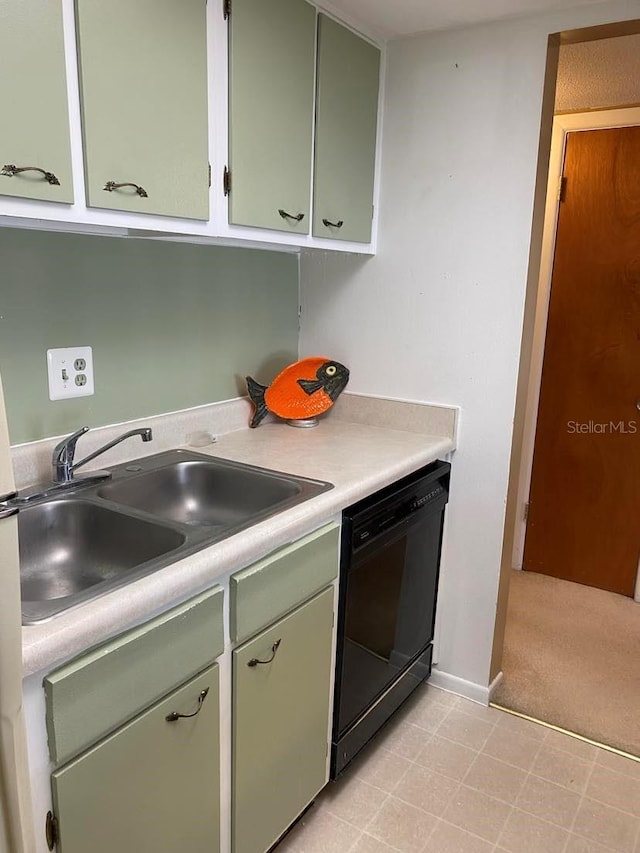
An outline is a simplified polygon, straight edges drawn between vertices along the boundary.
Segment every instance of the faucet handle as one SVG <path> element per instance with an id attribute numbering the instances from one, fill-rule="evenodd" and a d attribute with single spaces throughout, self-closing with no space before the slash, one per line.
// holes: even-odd
<path id="1" fill-rule="evenodd" d="M 77 442 L 80 437 L 89 431 L 89 426 L 84 426 L 73 434 L 61 440 L 54 449 L 53 454 L 53 461 L 54 465 L 61 464 L 70 466 L 73 462 Z"/>

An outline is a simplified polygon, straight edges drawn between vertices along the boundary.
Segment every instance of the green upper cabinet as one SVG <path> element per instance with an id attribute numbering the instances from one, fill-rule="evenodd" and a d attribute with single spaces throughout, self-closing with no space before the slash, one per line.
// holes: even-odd
<path id="1" fill-rule="evenodd" d="M 4 93 L 0 132 L 0 194 L 68 203 L 73 202 L 73 195 L 61 0 L 3 0 L 0 4 L 0 77 L 3 81 Z"/>
<path id="2" fill-rule="evenodd" d="M 206 220 L 209 215 L 206 30 L 206 0 L 76 0 L 81 98 L 84 139 L 86 192 L 88 206 Z"/>
<path id="3" fill-rule="evenodd" d="M 229 220 L 232 224 L 309 234 L 309 225 L 314 97 L 316 10 L 304 0 L 233 0 L 230 22 L 229 91 L 229 162 L 231 173 Z"/>
<path id="4" fill-rule="evenodd" d="M 367 243 L 371 240 L 380 64 L 380 51 L 372 44 L 325 15 L 319 14 L 315 150 L 314 207 L 313 236 Z"/>

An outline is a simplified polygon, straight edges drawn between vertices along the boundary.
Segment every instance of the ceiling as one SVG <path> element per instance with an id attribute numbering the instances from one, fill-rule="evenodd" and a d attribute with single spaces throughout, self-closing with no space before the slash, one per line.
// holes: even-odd
<path id="1" fill-rule="evenodd" d="M 422 32 L 445 29 L 501 19 L 535 14 L 550 10 L 560 9 L 600 2 L 602 0 L 321 0 L 318 4 L 373 36 L 385 39 Z"/>

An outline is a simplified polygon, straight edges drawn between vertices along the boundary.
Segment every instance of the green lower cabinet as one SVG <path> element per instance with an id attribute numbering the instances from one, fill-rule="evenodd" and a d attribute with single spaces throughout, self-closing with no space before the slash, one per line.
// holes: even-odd
<path id="1" fill-rule="evenodd" d="M 313 799 L 326 783 L 334 590 L 330 587 L 233 652 L 232 846 L 234 853 L 265 853 Z"/>
<path id="2" fill-rule="evenodd" d="M 220 848 L 219 694 L 218 665 L 213 665 L 72 762 L 52 774 L 54 811 L 59 821 L 59 853 L 141 853 L 146 850 L 155 853 L 217 853 Z M 171 714 L 191 715 L 168 721 Z"/>

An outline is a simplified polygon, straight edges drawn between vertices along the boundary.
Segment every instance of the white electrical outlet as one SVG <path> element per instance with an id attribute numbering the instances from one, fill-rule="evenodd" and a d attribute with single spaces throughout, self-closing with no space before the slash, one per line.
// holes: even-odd
<path id="1" fill-rule="evenodd" d="M 93 359 L 91 347 L 68 347 L 70 348 L 47 349 L 47 362 L 50 400 L 58 400 L 77 397 L 94 395 Z"/>

